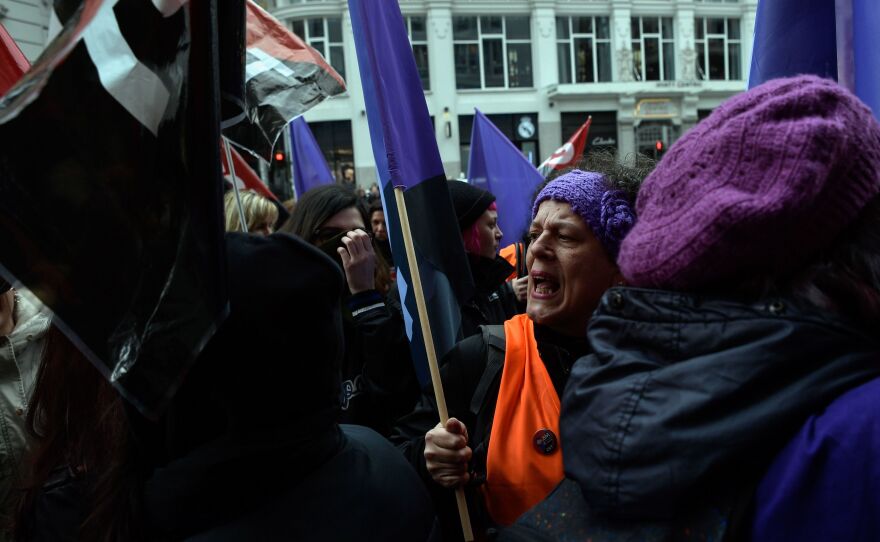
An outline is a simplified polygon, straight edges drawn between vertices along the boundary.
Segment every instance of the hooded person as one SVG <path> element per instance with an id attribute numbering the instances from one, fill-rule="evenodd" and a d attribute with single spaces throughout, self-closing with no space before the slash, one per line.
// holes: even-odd
<path id="1" fill-rule="evenodd" d="M 500 538 L 507 541 L 590 539 L 596 542 L 623 540 L 877 540 L 880 534 L 877 510 L 880 481 L 880 362 L 880 127 L 867 106 L 833 81 L 804 76 L 771 81 L 727 101 L 677 142 L 644 183 L 637 201 L 639 221 L 622 244 L 618 264 L 629 286 L 606 292 L 586 332 L 594 353 L 576 362 L 562 400 L 561 429 L 567 480 Z"/>
<path id="2" fill-rule="evenodd" d="M 562 457 L 558 441 L 559 400 L 573 362 L 590 351 L 582 333 L 604 290 L 621 280 L 614 260 L 623 237 L 635 220 L 632 204 L 638 183 L 622 182 L 621 178 L 601 173 L 572 170 L 549 182 L 539 194 L 533 209 L 527 265 L 529 272 L 527 313 L 510 318 L 502 325 L 482 326 L 479 333 L 458 343 L 441 361 L 441 375 L 451 420 L 444 426 L 437 424 L 438 415 L 433 395 L 428 389 L 415 411 L 399 421 L 391 438 L 419 471 L 434 496 L 446 540 L 460 539 L 462 533 L 456 522 L 452 488 L 464 486 L 469 497 L 473 522 L 480 533 L 511 523 L 529 507 L 542 499 L 563 478 Z"/>
<path id="3" fill-rule="evenodd" d="M 448 180 L 448 186 L 475 286 L 473 298 L 461 307 L 462 324 L 462 338 L 480 333 L 479 326 L 500 324 L 520 312 L 517 297 L 511 284 L 506 283 L 507 279 L 516 270 L 506 260 L 498 255 L 503 233 L 498 225 L 498 211 L 493 194 L 464 182 Z"/>
<path id="4" fill-rule="evenodd" d="M 294 236 L 276 234 L 266 238 L 229 233 L 227 239 L 231 315 L 205 349 L 174 401 L 169 417 L 168 462 L 154 470 L 146 484 L 144 502 L 149 528 L 173 539 L 191 537 L 196 540 L 429 540 L 433 529 L 433 510 L 414 472 L 382 437 L 367 428 L 336 425 L 340 404 L 339 373 L 343 350 L 339 299 L 344 285 L 341 270 L 320 251 Z M 389 522 L 388 513 L 394 510 L 394 520 Z"/>

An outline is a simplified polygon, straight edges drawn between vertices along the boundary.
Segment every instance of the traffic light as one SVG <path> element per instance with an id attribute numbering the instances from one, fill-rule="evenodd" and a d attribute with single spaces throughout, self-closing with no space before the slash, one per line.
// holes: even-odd
<path id="1" fill-rule="evenodd" d="M 276 162 L 283 162 L 285 159 L 285 155 L 282 151 L 278 151 L 274 153 L 274 158 Z"/>
<path id="2" fill-rule="evenodd" d="M 663 156 L 666 149 L 665 144 L 663 140 L 656 140 L 655 145 L 654 159 L 659 160 Z"/>
<path id="3" fill-rule="evenodd" d="M 661 140 L 657 140 L 655 146 L 655 147 L 658 152 L 662 152 L 664 148 L 663 142 Z"/>

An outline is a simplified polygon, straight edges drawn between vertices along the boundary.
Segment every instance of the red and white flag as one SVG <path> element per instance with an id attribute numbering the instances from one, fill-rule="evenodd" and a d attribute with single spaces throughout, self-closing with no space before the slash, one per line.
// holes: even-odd
<path id="1" fill-rule="evenodd" d="M 277 201 L 277 197 L 268 189 L 257 174 L 234 148 L 230 145 L 230 152 L 232 159 L 235 177 L 235 181 L 239 188 L 253 191 L 271 200 Z M 221 148 L 220 152 L 223 177 L 231 183 L 233 180 L 228 165 L 225 147 L 221 142 Z"/>
<path id="2" fill-rule="evenodd" d="M 586 121 L 564 145 L 559 148 L 546 160 L 538 167 L 539 172 L 546 178 L 553 170 L 560 170 L 573 165 L 582 159 L 592 118 L 591 115 Z"/>
<path id="3" fill-rule="evenodd" d="M 14 85 L 29 68 L 29 63 L 13 39 L 7 32 L 3 25 L 0 23 L 0 97 Z"/>

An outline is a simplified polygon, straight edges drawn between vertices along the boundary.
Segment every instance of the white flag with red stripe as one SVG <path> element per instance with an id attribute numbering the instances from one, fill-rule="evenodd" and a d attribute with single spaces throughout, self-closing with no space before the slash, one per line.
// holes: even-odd
<path id="1" fill-rule="evenodd" d="M 592 118 L 591 115 L 586 121 L 565 144 L 558 149 L 538 167 L 539 172 L 546 178 L 553 170 L 560 170 L 573 165 L 582 159 Z"/>

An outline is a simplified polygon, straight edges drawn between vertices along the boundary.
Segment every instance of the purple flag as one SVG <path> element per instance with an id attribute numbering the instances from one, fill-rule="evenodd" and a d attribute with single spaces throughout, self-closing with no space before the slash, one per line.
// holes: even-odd
<path id="1" fill-rule="evenodd" d="M 327 184 L 331 184 L 335 182 L 334 178 L 322 152 L 316 142 L 307 122 L 300 115 L 290 123 L 290 128 L 292 148 L 291 165 L 294 181 L 294 185 L 297 198 L 301 198 L 304 193 L 313 188 Z"/>
<path id="2" fill-rule="evenodd" d="M 530 221 L 531 202 L 537 188 L 543 182 L 543 177 L 533 165 L 493 123 L 478 110 L 475 111 L 472 133 L 468 175 L 469 183 L 495 195 L 498 209 L 498 219 L 503 235 L 500 246 L 506 246 L 520 241 Z"/>

